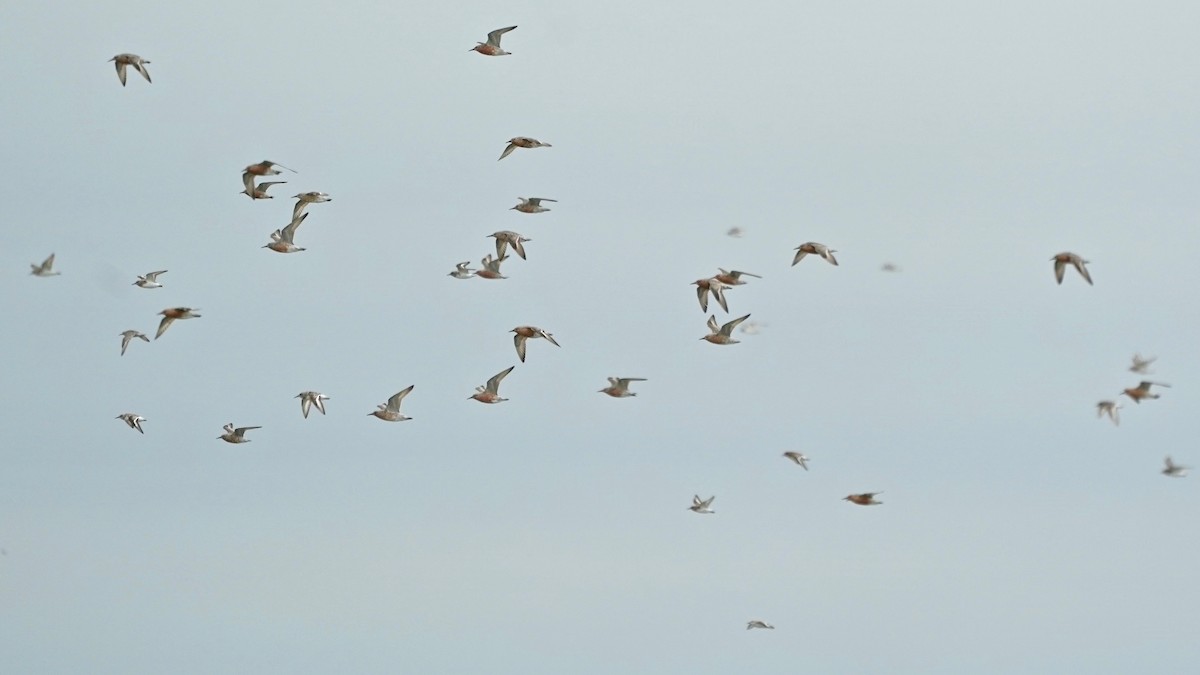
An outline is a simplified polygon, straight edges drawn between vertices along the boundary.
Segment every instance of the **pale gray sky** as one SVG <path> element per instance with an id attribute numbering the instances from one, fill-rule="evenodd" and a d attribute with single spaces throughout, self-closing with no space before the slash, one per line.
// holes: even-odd
<path id="1" fill-rule="evenodd" d="M 0 9 L 5 226 L 0 229 L 0 347 L 8 356 L 0 398 L 9 434 L 0 463 L 0 671 L 16 673 L 779 673 L 871 670 L 889 673 L 1194 673 L 1197 661 L 1197 476 L 1172 481 L 1159 474 L 1164 454 L 1200 467 L 1194 412 L 1200 404 L 1197 199 L 1200 102 L 1195 3 L 959 2 L 559 3 L 541 1 L 418 6 L 367 3 L 22 3 Z M 748 312 L 766 328 L 733 347 L 710 346 L 691 282 L 723 266 L 763 275 L 728 294 L 732 318 Z M 1094 405 L 1140 379 L 1125 369 L 1133 352 L 1159 356 L 1154 378 L 1175 385 L 1144 405 L 1125 404 L 1120 428 L 1095 418 Z M 527 235 L 529 260 L 504 263 L 505 281 L 448 278 L 455 262 L 483 257 L 502 228 Z M 508 330 L 528 323 L 554 332 L 562 349 L 535 340 L 491 407 L 467 400 L 476 385 L 517 361 Z M 259 248 L 289 219 L 292 193 L 329 191 L 296 236 L 306 252 L 285 256 Z M 296 168 L 265 202 L 239 196 L 241 168 L 265 158 Z M 121 330 L 153 331 L 163 307 L 199 306 L 202 315 L 118 356 Z M 1094 288 L 1073 273 L 1055 286 L 1050 256 L 1066 249 L 1089 259 Z M 153 85 L 133 74 L 122 89 L 107 58 L 124 51 L 149 59 Z M 382 423 L 366 413 L 411 383 L 403 424 Z M 811 239 L 838 249 L 839 268 L 811 258 L 790 268 L 793 247 Z M 302 420 L 295 394 L 311 388 L 329 394 L 328 415 Z M 492 29 L 515 24 L 498 59 L 467 52 Z M 600 395 L 606 376 L 646 376 L 630 400 Z M 215 440 L 225 422 L 262 426 L 240 447 Z M 514 135 L 530 135 L 554 145 L 495 160 Z M 518 195 L 557 198 L 549 214 L 510 212 Z M 31 278 L 27 266 L 53 251 L 61 277 Z M 714 516 L 687 512 L 692 494 L 716 495 Z M 841 502 L 846 493 L 884 490 L 879 507 Z M 112 418 L 130 410 L 146 417 L 144 437 Z M 165 289 L 136 289 L 135 276 L 159 268 Z M 787 449 L 812 457 L 809 473 L 779 457 Z M 772 622 L 776 631 L 745 631 L 751 618 Z"/>

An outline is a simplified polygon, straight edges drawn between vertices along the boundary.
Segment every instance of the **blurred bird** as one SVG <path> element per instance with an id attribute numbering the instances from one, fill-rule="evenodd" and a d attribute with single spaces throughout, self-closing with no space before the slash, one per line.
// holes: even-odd
<path id="1" fill-rule="evenodd" d="M 127 348 L 132 340 L 136 338 L 146 342 L 150 341 L 148 337 L 137 330 L 127 330 L 120 333 L 122 338 L 121 345 L 121 357 L 125 354 Z"/>
<path id="2" fill-rule="evenodd" d="M 892 273 L 900 271 L 898 266 L 892 263 L 888 262 L 881 265 L 881 271 Z"/>
<path id="3" fill-rule="evenodd" d="M 515 206 L 510 208 L 510 210 L 518 210 L 519 212 L 532 214 L 546 212 L 552 210 L 541 206 L 541 202 L 556 202 L 557 200 L 546 198 L 540 198 L 536 197 L 527 199 L 522 197 L 518 197 L 521 203 Z"/>
<path id="4" fill-rule="evenodd" d="M 468 269 L 469 261 L 462 261 L 464 262 L 457 263 L 455 271 L 448 273 L 448 275 L 458 279 L 466 279 L 475 276 L 476 272 L 475 270 Z"/>
<path id="5" fill-rule="evenodd" d="M 737 227 L 731 227 L 726 233 L 727 236 L 734 238 L 739 238 L 743 236 L 744 232 L 743 228 Z"/>
<path id="6" fill-rule="evenodd" d="M 486 43 L 479 43 L 469 51 L 475 51 L 488 56 L 495 56 L 510 55 L 510 52 L 505 51 L 500 47 L 500 43 L 502 35 L 517 28 L 515 24 L 514 26 L 507 27 L 494 30 L 488 33 Z"/>
<path id="7" fill-rule="evenodd" d="M 1154 385 L 1165 387 L 1171 387 L 1167 384 L 1148 381 L 1141 381 L 1138 386 L 1124 389 L 1122 393 L 1140 404 L 1140 400 L 1145 399 L 1156 399 L 1160 398 L 1160 394 L 1151 394 L 1150 387 Z"/>
<path id="8" fill-rule="evenodd" d="M 307 419 L 311 408 L 314 407 L 323 415 L 327 414 L 323 402 L 331 398 L 318 392 L 306 391 L 299 394 L 294 398 L 300 398 L 303 418 Z"/>
<path id="9" fill-rule="evenodd" d="M 808 471 L 807 462 L 810 459 L 802 453 L 793 451 L 788 451 L 783 453 L 783 456 L 789 459 L 807 471 Z"/>
<path id="10" fill-rule="evenodd" d="M 852 494 L 842 498 L 858 505 L 877 505 L 882 503 L 874 499 L 875 495 L 882 494 L 882 492 L 873 492 L 869 493 Z"/>
<path id="11" fill-rule="evenodd" d="M 734 328 L 747 319 L 751 314 L 748 314 L 728 322 L 719 328 L 714 315 L 710 315 L 707 325 L 710 330 L 710 334 L 700 338 L 716 345 L 725 345 L 738 344 L 740 341 L 732 339 L 731 334 Z"/>
<path id="12" fill-rule="evenodd" d="M 528 148 L 553 147 L 548 143 L 544 143 L 532 138 L 526 137 L 514 137 L 508 141 L 508 145 L 498 159 L 498 161 L 503 159 L 513 152 L 517 148 Z"/>
<path id="13" fill-rule="evenodd" d="M 499 231 L 487 236 L 495 238 L 496 254 L 498 258 L 503 258 L 508 246 L 512 247 L 521 259 L 526 260 L 526 255 L 523 243 L 531 241 L 533 239 L 526 238 L 518 233 L 510 231 Z"/>
<path id="14" fill-rule="evenodd" d="M 689 509 L 697 513 L 706 514 L 711 514 L 716 513 L 710 507 L 715 499 L 715 495 L 703 501 L 698 495 L 694 495 L 693 502 Z"/>
<path id="15" fill-rule="evenodd" d="M 542 329 L 532 326 L 520 326 L 509 331 L 515 333 L 514 342 L 517 353 L 521 362 L 525 362 L 526 358 L 526 343 L 529 338 L 543 338 L 555 346 L 560 346 L 551 334 Z"/>
<path id="16" fill-rule="evenodd" d="M 1171 457 L 1167 456 L 1165 459 L 1165 468 L 1160 472 L 1169 477 L 1174 477 L 1178 478 L 1185 477 L 1190 467 L 1181 466 L 1174 464 Z"/>
<path id="17" fill-rule="evenodd" d="M 608 377 L 609 384 L 611 385 L 598 391 L 598 393 L 605 393 L 611 397 L 616 397 L 618 398 L 636 396 L 637 394 L 628 389 L 631 382 L 642 381 L 647 381 L 646 378 L 634 377 L 620 378 Z"/>
<path id="18" fill-rule="evenodd" d="M 744 285 L 746 282 L 741 280 L 742 275 L 761 279 L 762 277 L 756 274 L 735 270 L 728 271 L 722 268 L 718 268 L 719 274 L 714 277 L 716 280 L 728 286 Z"/>
<path id="19" fill-rule="evenodd" d="M 146 60 L 135 54 L 123 53 L 113 57 L 109 62 L 115 62 L 115 67 L 122 86 L 126 85 L 127 72 L 126 68 L 131 66 L 145 78 L 149 84 L 151 79 L 145 65 L 151 62 Z"/>
<path id="20" fill-rule="evenodd" d="M 1122 408 L 1119 404 L 1113 401 L 1105 400 L 1097 403 L 1097 417 L 1100 418 L 1107 415 L 1114 425 L 1119 425 L 1119 415 L 1118 410 Z"/>
<path id="21" fill-rule="evenodd" d="M 747 630 L 754 629 L 769 629 L 773 630 L 774 626 L 760 620 L 752 620 L 747 623 Z"/>
<path id="22" fill-rule="evenodd" d="M 700 279 L 692 283 L 697 286 L 697 294 L 699 302 L 703 312 L 707 312 L 708 306 L 708 297 L 710 293 L 715 298 L 722 309 L 728 313 L 728 308 L 726 299 L 723 291 L 728 287 L 715 278 L 708 278 L 706 279 Z"/>
<path id="23" fill-rule="evenodd" d="M 1063 281 L 1066 265 L 1071 264 L 1090 286 L 1093 282 L 1085 266 L 1089 261 L 1083 260 L 1079 255 L 1068 252 L 1063 252 L 1055 255 L 1051 260 L 1054 262 L 1054 273 L 1057 282 L 1060 286 Z"/>
<path id="24" fill-rule="evenodd" d="M 405 416 L 400 413 L 400 408 L 402 400 L 414 389 L 415 385 L 411 385 L 390 397 L 385 404 L 378 405 L 378 410 L 368 413 L 382 420 L 391 422 L 404 421 L 412 418 Z"/>
<path id="25" fill-rule="evenodd" d="M 240 194 L 245 194 L 253 200 L 270 199 L 274 197 L 266 192 L 272 186 L 278 184 L 286 184 L 286 181 L 266 181 L 259 184 L 255 185 L 254 181 L 255 177 L 253 174 L 243 173 L 244 189 Z"/>
<path id="26" fill-rule="evenodd" d="M 157 278 L 159 275 L 167 273 L 167 270 L 159 270 L 161 271 L 150 272 L 143 276 L 139 275 L 138 280 L 132 283 L 140 288 L 150 289 L 161 288 L 162 284 L 157 282 Z"/>
<path id="27" fill-rule="evenodd" d="M 1151 364 L 1157 360 L 1157 357 L 1143 358 L 1137 352 L 1132 358 L 1132 364 L 1128 370 L 1137 374 L 1153 374 L 1147 369 Z"/>
<path id="28" fill-rule="evenodd" d="M 241 443 L 250 442 L 249 439 L 244 438 L 244 434 L 250 430 L 263 428 L 259 426 L 240 427 L 235 429 L 233 423 L 229 423 L 223 427 L 225 433 L 216 437 L 227 442 L 236 444 Z"/>
<path id="29" fill-rule="evenodd" d="M 199 318 L 202 316 L 194 313 L 199 310 L 198 308 L 177 307 L 175 308 L 168 308 L 158 313 L 163 316 L 154 339 L 158 339 L 169 327 L 176 319 L 182 319 Z"/>
<path id="30" fill-rule="evenodd" d="M 121 419 L 131 428 L 135 429 L 141 433 L 144 434 L 141 423 L 147 420 L 143 417 L 134 413 L 125 413 L 116 417 L 116 419 Z"/>
<path id="31" fill-rule="evenodd" d="M 509 400 L 498 395 L 498 388 L 501 382 L 516 366 L 512 366 L 494 376 L 487 381 L 486 386 L 477 386 L 475 394 L 469 397 L 483 403 L 493 404 Z"/>
<path id="32" fill-rule="evenodd" d="M 325 203 L 333 200 L 327 193 L 311 191 L 309 192 L 301 193 L 293 196 L 298 200 L 294 207 L 293 214 L 293 220 L 299 218 L 309 204 L 320 203 Z"/>
<path id="33" fill-rule="evenodd" d="M 60 273 L 52 270 L 55 258 L 55 254 L 53 253 L 39 265 L 35 264 L 31 264 L 32 271 L 29 273 L 35 276 L 44 277 L 59 275 Z"/>
<path id="34" fill-rule="evenodd" d="M 832 254 L 837 251 L 829 248 L 825 245 L 814 242 L 809 242 L 801 245 L 795 249 L 797 252 L 794 257 L 792 264 L 793 267 L 798 263 L 808 254 L 813 254 L 818 255 L 834 266 L 839 265 L 836 259 Z"/>
<path id="35" fill-rule="evenodd" d="M 248 174 L 256 176 L 268 176 L 278 175 L 282 172 L 273 167 L 278 167 L 296 173 L 296 171 L 275 162 L 268 160 L 263 160 L 261 162 L 247 166 L 244 170 L 244 174 Z"/>
<path id="36" fill-rule="evenodd" d="M 490 253 L 481 260 L 483 268 L 475 271 L 473 275 L 487 279 L 507 279 L 500 272 L 500 266 L 502 262 L 508 259 L 507 255 L 499 258 L 494 258 Z"/>

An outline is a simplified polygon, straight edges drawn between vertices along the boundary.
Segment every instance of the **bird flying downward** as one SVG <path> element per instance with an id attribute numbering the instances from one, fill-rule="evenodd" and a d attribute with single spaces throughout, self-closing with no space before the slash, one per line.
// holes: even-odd
<path id="1" fill-rule="evenodd" d="M 144 434 L 141 423 L 147 420 L 143 417 L 134 413 L 125 413 L 116 417 L 116 419 L 121 419 L 131 428 L 135 429 L 141 433 Z"/>
<path id="2" fill-rule="evenodd" d="M 1063 252 L 1055 255 L 1051 260 L 1054 262 L 1054 272 L 1057 283 L 1061 285 L 1063 281 L 1066 265 L 1071 264 L 1088 284 L 1092 285 L 1093 283 L 1089 273 L 1085 266 L 1089 261 L 1084 260 L 1081 256 L 1068 252 Z"/>
<path id="3" fill-rule="evenodd" d="M 311 408 L 314 407 L 323 415 L 327 414 L 323 402 L 331 398 L 318 392 L 306 391 L 299 394 L 294 398 L 300 398 L 303 418 L 307 419 Z"/>
<path id="4" fill-rule="evenodd" d="M 518 28 L 514 25 L 508 27 L 496 29 L 488 33 L 486 43 L 479 43 L 468 51 L 475 51 L 488 56 L 495 56 L 510 55 L 510 52 L 504 51 L 500 46 L 501 37 L 506 33 Z"/>
<path id="5" fill-rule="evenodd" d="M 546 340 L 557 347 L 560 346 L 556 341 L 551 333 L 539 328 L 532 326 L 520 326 L 509 331 L 514 333 L 514 342 L 517 353 L 521 362 L 525 362 L 526 356 L 526 343 L 528 339 L 535 338 L 542 338 Z"/>
<path id="6" fill-rule="evenodd" d="M 126 86 L 127 74 L 126 67 L 132 67 L 145 78 L 148 83 L 152 81 L 144 64 L 149 64 L 150 60 L 146 60 L 135 54 L 123 53 L 113 57 L 109 62 L 115 62 L 115 67 L 122 86 Z"/>
<path id="7" fill-rule="evenodd" d="M 126 330 L 119 334 L 122 338 L 121 345 L 121 357 L 125 354 L 127 348 L 133 339 L 139 339 L 146 342 L 150 341 L 148 337 L 137 330 Z"/>
<path id="8" fill-rule="evenodd" d="M 1103 418 L 1106 414 L 1115 426 L 1119 426 L 1119 410 L 1122 406 L 1113 401 L 1105 400 L 1097 403 L 1097 418 Z"/>
<path id="9" fill-rule="evenodd" d="M 788 451 L 783 453 L 783 456 L 787 458 L 803 468 L 804 470 L 808 471 L 807 463 L 810 459 L 802 453 L 794 451 Z"/>
<path id="10" fill-rule="evenodd" d="M 697 295 L 702 311 L 707 313 L 708 307 L 708 298 L 710 293 L 715 298 L 722 309 L 728 313 L 728 308 L 726 299 L 724 294 L 724 290 L 729 287 L 714 277 L 713 278 L 699 279 L 691 283 L 697 286 Z"/>

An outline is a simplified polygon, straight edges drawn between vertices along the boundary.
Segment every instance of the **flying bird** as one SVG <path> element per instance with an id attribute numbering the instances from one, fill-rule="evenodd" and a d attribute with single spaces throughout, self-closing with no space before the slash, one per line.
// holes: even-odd
<path id="1" fill-rule="evenodd" d="M 510 52 L 504 51 L 500 46 L 501 36 L 517 28 L 517 25 L 507 27 L 494 30 L 488 33 L 486 43 L 479 43 L 468 51 L 475 51 L 488 56 L 495 56 L 510 55 Z"/>
<path id="2" fill-rule="evenodd" d="M 30 274 L 35 276 L 42 277 L 55 276 L 61 273 L 52 270 L 55 258 L 55 254 L 53 252 L 49 257 L 44 260 L 40 265 L 36 264 L 31 264 L 31 270 Z"/>
<path id="3" fill-rule="evenodd" d="M 526 260 L 526 253 L 523 244 L 533 240 L 511 231 L 499 231 L 487 236 L 495 239 L 496 253 L 497 257 L 503 259 L 507 249 L 510 245 L 521 259 Z"/>
<path id="4" fill-rule="evenodd" d="M 704 514 L 712 514 L 716 512 L 711 509 L 711 505 L 715 499 L 715 495 L 703 501 L 698 495 L 694 495 L 692 505 L 688 509 L 694 512 Z"/>
<path id="5" fill-rule="evenodd" d="M 710 315 L 707 325 L 711 333 L 700 338 L 714 344 L 723 345 L 738 344 L 740 341 L 732 339 L 731 334 L 734 328 L 744 321 L 751 315 L 748 314 L 728 322 L 719 328 L 714 315 Z"/>
<path id="6" fill-rule="evenodd" d="M 229 423 L 223 427 L 225 433 L 216 437 L 227 442 L 236 444 L 250 442 L 250 440 L 244 437 L 245 433 L 250 430 L 263 428 L 259 426 L 240 427 L 235 429 L 233 423 Z"/>
<path id="7" fill-rule="evenodd" d="M 852 494 L 842 498 L 858 505 L 878 505 L 883 503 L 875 500 L 874 497 L 883 492 L 868 492 L 870 493 Z"/>
<path id="8" fill-rule="evenodd" d="M 797 252 L 794 257 L 792 264 L 793 267 L 798 263 L 808 254 L 818 255 L 834 266 L 839 266 L 836 258 L 832 255 L 836 250 L 831 249 L 827 246 L 816 242 L 808 242 L 799 246 L 795 249 Z"/>
<path id="9" fill-rule="evenodd" d="M 508 145 L 498 159 L 498 161 L 503 159 L 513 152 L 517 148 L 528 148 L 553 147 L 548 143 L 544 143 L 532 138 L 526 137 L 514 137 L 508 141 Z"/>
<path id="10" fill-rule="evenodd" d="M 728 286 L 744 285 L 746 282 L 741 279 L 742 275 L 761 279 L 762 277 L 759 275 L 747 272 L 735 270 L 726 270 L 722 268 L 718 268 L 719 274 L 714 277 L 716 280 Z"/>
<path id="11" fill-rule="evenodd" d="M 158 271 L 148 273 L 143 276 L 139 275 L 136 281 L 131 284 L 146 289 L 153 289 L 163 287 L 162 284 L 157 282 L 157 276 L 167 273 L 167 269 Z"/>
<path id="12" fill-rule="evenodd" d="M 532 326 L 520 326 L 509 331 L 514 333 L 514 342 L 517 353 L 521 362 L 525 362 L 526 358 L 526 343 L 528 339 L 535 338 L 542 338 L 556 346 L 560 346 L 556 341 L 551 333 L 539 328 Z"/>
<path id="13" fill-rule="evenodd" d="M 400 408 L 402 400 L 414 389 L 415 385 L 410 386 L 398 392 L 389 398 L 386 403 L 378 405 L 378 410 L 368 413 L 384 421 L 394 422 L 413 419 L 400 413 Z"/>
<path id="14" fill-rule="evenodd" d="M 722 309 L 728 313 L 728 307 L 724 292 L 727 286 L 719 281 L 715 278 L 700 279 L 691 283 L 697 286 L 697 295 L 702 311 L 707 313 L 708 307 L 708 297 L 710 293 L 715 298 Z"/>
<path id="15" fill-rule="evenodd" d="M 747 630 L 754 629 L 769 629 L 773 630 L 775 627 L 763 621 L 759 620 L 752 620 L 747 623 Z"/>
<path id="16" fill-rule="evenodd" d="M 1174 464 L 1171 457 L 1167 456 L 1165 459 L 1165 468 L 1160 472 L 1169 477 L 1180 478 L 1185 477 L 1190 467 L 1187 467 Z"/>
<path id="17" fill-rule="evenodd" d="M 271 234 L 272 242 L 262 247 L 281 253 L 293 253 L 307 250 L 303 247 L 299 247 L 294 244 L 294 237 L 297 229 L 306 219 L 310 214 L 305 213 L 297 219 L 293 220 L 281 230 L 277 230 Z"/>
<path id="18" fill-rule="evenodd" d="M 165 332 L 176 319 L 181 319 L 200 318 L 201 315 L 195 313 L 198 309 L 183 307 L 165 309 L 158 313 L 164 317 L 161 321 L 155 336 L 155 341 Z"/>
<path id="19" fill-rule="evenodd" d="M 294 207 L 293 214 L 293 220 L 299 218 L 309 204 L 320 203 L 325 203 L 333 200 L 327 193 L 311 191 L 309 192 L 301 193 L 293 196 L 298 200 Z"/>
<path id="20" fill-rule="evenodd" d="M 483 268 L 475 271 L 473 275 L 487 279 L 507 279 L 500 272 L 500 266 L 502 262 L 508 259 L 507 255 L 499 258 L 494 258 L 490 253 L 481 260 Z"/>
<path id="21" fill-rule="evenodd" d="M 493 404 L 509 400 L 498 395 L 498 388 L 501 382 L 516 366 L 512 366 L 507 369 L 497 374 L 488 380 L 485 386 L 477 386 L 476 393 L 469 397 L 482 403 Z"/>
<path id="22" fill-rule="evenodd" d="M 1051 259 L 1054 263 L 1054 272 L 1057 283 L 1061 285 L 1063 281 L 1066 265 L 1071 264 L 1090 286 L 1093 282 L 1085 266 L 1089 261 L 1084 260 L 1081 256 L 1068 252 L 1063 252 L 1056 255 Z"/>
<path id="23" fill-rule="evenodd" d="M 551 209 L 541 206 L 541 202 L 556 202 L 557 200 L 546 198 L 535 197 L 529 198 L 518 197 L 521 203 L 515 206 L 510 208 L 510 210 L 518 210 L 519 212 L 532 214 L 550 211 Z"/>
<path id="24" fill-rule="evenodd" d="M 1171 387 L 1167 384 L 1147 381 L 1141 381 L 1137 387 L 1132 387 L 1124 389 L 1122 393 L 1133 399 L 1135 403 L 1139 403 L 1143 399 L 1158 399 L 1161 395 L 1151 393 L 1150 388 L 1152 386 Z"/>
<path id="25" fill-rule="evenodd" d="M 794 451 L 788 451 L 783 453 L 783 456 L 787 458 L 803 468 L 804 470 L 808 471 L 807 463 L 810 459 L 802 453 Z"/>
<path id="26" fill-rule="evenodd" d="M 125 354 L 127 348 L 133 339 L 139 339 L 146 342 L 150 341 L 148 337 L 141 332 L 134 330 L 126 330 L 119 334 L 122 338 L 121 345 L 121 357 Z"/>
<path id="27" fill-rule="evenodd" d="M 1128 370 L 1137 374 L 1152 374 L 1148 371 L 1148 367 L 1157 360 L 1157 357 L 1142 358 L 1137 352 L 1132 358 L 1132 364 Z"/>
<path id="28" fill-rule="evenodd" d="M 141 423 L 147 420 L 143 417 L 134 413 L 124 413 L 114 418 L 122 420 L 131 428 L 135 429 L 141 433 L 144 434 Z"/>
<path id="29" fill-rule="evenodd" d="M 456 264 L 456 269 L 447 275 L 458 279 L 467 279 L 475 276 L 476 272 L 475 270 L 468 269 L 469 261 L 464 261 Z"/>
<path id="30" fill-rule="evenodd" d="M 1106 414 L 1115 426 L 1119 426 L 1119 410 L 1122 406 L 1115 402 L 1108 400 L 1097 402 L 1097 418 L 1103 418 Z"/>
<path id="31" fill-rule="evenodd" d="M 256 185 L 254 184 L 255 176 L 249 173 L 243 173 L 244 189 L 240 194 L 245 194 L 253 200 L 272 199 L 274 197 L 267 192 L 270 187 L 277 184 L 286 184 L 286 181 L 266 181 Z"/>
<path id="32" fill-rule="evenodd" d="M 152 81 L 145 64 L 150 64 L 150 60 L 146 60 L 135 54 L 123 53 L 113 57 L 109 62 L 115 62 L 115 67 L 122 86 L 126 86 L 127 73 L 126 68 L 131 66 L 145 78 L 148 83 Z"/>
<path id="33" fill-rule="evenodd" d="M 604 393 L 612 397 L 620 398 L 636 396 L 637 394 L 629 390 L 629 386 L 631 382 L 642 381 L 647 381 L 646 378 L 634 377 L 618 378 L 612 377 L 608 377 L 609 386 L 598 391 L 598 393 Z"/>
<path id="34" fill-rule="evenodd" d="M 300 398 L 300 400 L 303 418 L 307 419 L 311 408 L 314 407 L 323 415 L 327 414 L 323 402 L 331 398 L 318 392 L 310 391 L 306 391 L 299 394 L 294 398 Z"/>

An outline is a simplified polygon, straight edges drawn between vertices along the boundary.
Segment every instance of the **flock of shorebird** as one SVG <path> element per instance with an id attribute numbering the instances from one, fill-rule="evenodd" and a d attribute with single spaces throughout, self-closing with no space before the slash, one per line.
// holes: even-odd
<path id="1" fill-rule="evenodd" d="M 528 259 L 525 244 L 532 240 L 514 231 L 502 230 L 487 236 L 495 239 L 495 252 L 483 256 L 480 269 L 470 269 L 468 261 L 458 263 L 448 275 L 458 279 L 480 278 L 494 280 L 507 278 L 499 272 L 510 248 L 522 260 Z M 262 247 L 282 254 L 307 250 L 294 244 L 297 228 L 308 218 L 307 206 L 333 200 L 327 193 L 311 191 L 296 194 L 291 220 L 286 226 L 271 233 L 271 242 Z M 694 281 L 701 311 L 708 313 L 710 297 L 728 314 L 727 291 L 747 283 L 745 278 L 762 278 L 749 272 L 719 268 L 717 274 Z M 264 160 L 243 169 L 243 193 L 253 200 L 273 199 L 267 189 L 287 181 L 255 181 L 260 178 L 280 175 L 280 169 L 296 172 L 276 162 Z M 710 313 L 707 322 L 709 333 L 699 339 L 718 345 L 739 344 L 732 332 L 749 319 L 750 313 L 722 324 Z M 1090 286 L 1093 282 L 1082 256 L 1064 251 L 1051 258 L 1056 282 L 1062 285 L 1067 266 L 1071 266 Z M 369 415 L 390 423 L 411 420 L 401 412 L 402 401 L 415 389 L 412 384 L 389 398 Z M 513 329 L 515 350 L 521 363 L 526 361 L 527 341 L 539 338 L 560 347 L 553 334 L 536 326 L 519 326 Z M 501 382 L 516 368 L 512 365 L 488 379 L 469 398 L 488 405 L 507 401 L 498 393 Z M 137 55 L 125 53 L 112 57 L 122 87 L 127 84 L 127 68 L 134 68 L 148 83 L 152 81 L 145 65 L 151 63 Z M 793 267 L 812 254 L 837 267 L 836 251 L 823 243 L 807 242 L 794 248 Z M 489 32 L 486 40 L 469 50 L 488 56 L 503 56 L 511 54 L 501 48 L 501 37 L 518 26 L 510 26 Z M 172 307 L 160 311 L 161 320 L 154 338 L 159 339 L 174 321 L 201 317 L 196 308 Z M 630 384 L 647 380 L 639 377 L 608 377 L 609 385 L 598 391 L 614 398 L 635 397 Z M 313 390 L 297 394 L 305 420 L 314 408 L 324 416 L 329 396 Z M 1170 387 L 1162 382 L 1144 381 L 1120 392 L 1137 403 L 1160 396 L 1150 391 L 1153 386 Z M 509 140 L 498 160 L 504 160 L 517 149 L 553 147 L 532 137 L 518 136 Z M 536 215 L 551 210 L 542 204 L 556 200 L 543 197 L 518 198 L 520 202 L 510 210 Z M 218 438 L 232 444 L 249 443 L 246 433 L 261 426 L 236 427 L 230 422 Z M 1097 415 L 1118 425 L 1121 406 L 1114 399 L 1097 402 Z M 168 271 L 160 270 L 139 275 L 133 284 L 143 289 L 163 288 L 158 279 Z M 689 510 L 699 514 L 714 514 L 715 495 L 704 499 L 695 494 Z M 40 264 L 33 264 L 31 274 L 42 278 L 60 274 L 54 269 L 55 257 L 53 253 Z M 863 506 L 883 504 L 874 498 L 883 492 L 867 492 L 848 495 L 842 499 Z M 121 333 L 120 353 L 123 357 L 134 338 L 150 343 L 147 335 L 132 329 Z M 130 411 L 116 417 L 143 435 L 145 418 Z M 1149 375 L 1148 367 L 1156 360 L 1135 354 L 1129 371 Z M 1190 467 L 1176 465 L 1168 455 L 1162 473 L 1170 477 L 1184 477 Z M 790 450 L 782 456 L 808 472 L 809 456 Z M 773 625 L 757 619 L 747 622 L 747 629 L 774 629 Z M 752 334 L 759 327 L 752 323 L 742 326 L 743 333 Z M 725 234 L 740 238 L 743 229 L 734 227 Z M 881 269 L 888 272 L 899 271 L 895 265 L 886 262 Z"/>

